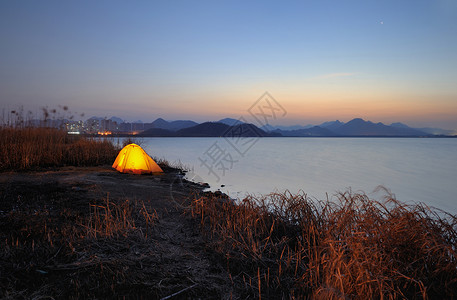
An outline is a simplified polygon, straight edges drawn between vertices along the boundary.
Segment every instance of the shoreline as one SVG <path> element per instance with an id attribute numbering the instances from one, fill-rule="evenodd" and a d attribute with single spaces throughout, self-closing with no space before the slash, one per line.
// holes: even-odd
<path id="1" fill-rule="evenodd" d="M 0 266 L 0 298 L 6 298 L 52 296 L 62 298 L 150 297 L 159 298 L 168 296 L 191 286 L 183 295 L 214 295 L 225 298 L 231 290 L 229 276 L 222 266 L 215 262 L 205 250 L 205 243 L 189 215 L 181 206 L 188 206 L 192 198 L 202 195 L 204 187 L 183 179 L 183 184 L 173 184 L 181 170 L 168 168 L 164 175 L 145 175 L 141 176 L 119 173 L 109 166 L 97 167 L 65 167 L 38 171 L 0 172 L 0 190 L 3 197 L 0 213 L 0 235 L 3 245 Z M 108 220 L 102 218 L 108 206 L 114 211 Z M 125 228 L 113 228 L 122 221 L 129 223 Z M 128 214 L 116 219 L 116 215 L 127 210 Z M 68 233 L 69 228 L 77 233 Z"/>

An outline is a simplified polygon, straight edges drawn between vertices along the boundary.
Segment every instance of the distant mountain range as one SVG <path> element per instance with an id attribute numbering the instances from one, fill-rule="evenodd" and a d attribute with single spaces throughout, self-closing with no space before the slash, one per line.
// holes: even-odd
<path id="1" fill-rule="evenodd" d="M 423 128 L 415 128 L 423 132 L 433 135 L 451 135 L 449 136 L 455 135 L 457 134 L 456 132 L 452 130 L 447 130 L 438 128 L 434 128 L 427 127 Z M 398 122 L 396 123 L 392 123 L 391 126 L 403 128 L 411 128 L 406 125 L 402 123 Z"/>
<path id="2" fill-rule="evenodd" d="M 139 136 L 152 137 L 156 136 L 165 137 L 220 137 L 224 136 L 229 137 L 257 137 L 280 136 L 276 133 L 272 133 L 266 132 L 252 124 L 240 123 L 232 126 L 218 122 L 207 122 L 190 127 L 183 128 L 175 131 L 159 128 L 151 128 L 140 133 Z"/>
<path id="3" fill-rule="evenodd" d="M 374 123 L 370 121 L 366 121 L 360 118 L 356 118 L 346 123 L 344 123 L 338 120 L 335 121 L 325 122 L 319 125 L 304 129 L 294 130 L 282 130 L 278 127 L 275 129 L 269 130 L 271 131 L 279 133 L 283 136 L 352 136 L 356 137 L 361 136 L 410 137 L 429 136 L 435 136 L 439 135 L 450 136 L 455 135 L 455 131 L 435 128 L 412 128 L 402 123 L 394 123 L 390 125 L 386 125 L 382 123 Z"/>
<path id="4" fill-rule="evenodd" d="M 424 136 L 428 135 L 428 134 L 419 130 L 407 127 L 398 127 L 386 125 L 382 123 L 375 123 L 368 121 L 366 121 L 360 118 L 356 118 L 348 122 L 348 123 L 336 125 L 336 124 L 329 125 L 336 134 L 343 136 Z"/>
<path id="5" fill-rule="evenodd" d="M 389 125 L 364 120 L 360 118 L 356 118 L 346 123 L 337 120 L 333 121 L 325 122 L 319 125 L 311 125 L 277 126 L 267 125 L 260 128 L 252 124 L 245 123 L 239 120 L 231 118 L 226 118 L 213 122 L 205 122 L 200 124 L 190 120 L 167 121 L 161 118 L 159 118 L 150 123 L 142 123 L 142 130 L 138 136 L 157 137 L 217 137 L 226 135 L 229 133 L 237 132 L 238 136 L 289 137 L 416 137 L 439 136 L 451 136 L 456 135 L 455 131 L 436 128 L 412 128 L 402 123 L 393 123 Z M 113 116 L 110 120 L 114 122 L 122 119 Z"/>

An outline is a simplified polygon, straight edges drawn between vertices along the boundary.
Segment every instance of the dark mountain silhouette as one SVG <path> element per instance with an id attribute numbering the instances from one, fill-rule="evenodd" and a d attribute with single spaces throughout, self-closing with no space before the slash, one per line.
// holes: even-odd
<path id="1" fill-rule="evenodd" d="M 150 128 L 138 134 L 138 136 L 147 137 L 173 137 L 177 136 L 176 133 L 176 132 L 170 130 L 159 128 Z"/>
<path id="2" fill-rule="evenodd" d="M 232 126 L 217 122 L 206 122 L 192 127 L 184 128 L 177 131 L 173 131 L 160 128 L 153 128 L 143 131 L 139 136 L 160 137 L 223 137 L 221 136 L 230 137 L 256 137 L 279 136 L 281 135 L 278 133 L 268 133 L 264 131 L 252 124 L 243 123 L 238 125 Z"/>
<path id="3" fill-rule="evenodd" d="M 196 125 L 198 125 L 199 124 L 195 122 L 190 120 L 185 120 L 167 121 L 161 118 L 157 119 L 151 123 L 152 127 L 153 128 L 157 128 L 175 131 L 186 128 L 192 127 Z"/>
<path id="4" fill-rule="evenodd" d="M 167 129 L 168 125 L 169 127 L 169 122 L 161 118 L 158 118 L 152 122 L 151 121 L 151 125 L 155 128 Z"/>
<path id="5" fill-rule="evenodd" d="M 245 137 L 253 137 L 260 136 L 264 137 L 269 136 L 279 136 L 275 134 L 270 135 L 256 126 L 252 124 L 248 124 L 244 123 L 232 126 L 217 122 L 207 122 L 200 124 L 193 127 L 183 129 L 176 132 L 178 136 L 199 137 L 218 137 L 222 136 L 231 137 L 233 136 L 238 137 L 240 136 Z"/>
<path id="6" fill-rule="evenodd" d="M 412 128 L 410 127 L 405 124 L 400 122 L 395 122 L 397 123 L 393 123 L 389 126 L 393 127 L 400 128 Z"/>
<path id="7" fill-rule="evenodd" d="M 325 128 L 333 131 L 337 129 L 343 125 L 344 125 L 344 123 L 339 121 L 340 120 L 335 120 L 337 121 L 331 121 L 325 122 L 319 125 L 319 127 Z"/>
<path id="8" fill-rule="evenodd" d="M 267 125 L 264 125 L 261 127 L 260 128 L 265 131 L 267 132 L 271 132 L 276 130 L 279 129 L 269 124 L 265 124 Z"/>
<path id="9" fill-rule="evenodd" d="M 289 137 L 319 137 L 334 136 L 338 136 L 334 132 L 326 128 L 323 128 L 319 126 L 314 126 L 312 127 L 307 129 L 289 130 L 287 131 L 278 129 L 272 132 L 280 133 L 282 136 Z"/>
<path id="10" fill-rule="evenodd" d="M 222 123 L 214 122 L 207 122 L 191 127 L 182 129 L 177 131 L 176 133 L 178 136 L 189 137 L 215 137 L 222 136 L 223 133 L 228 130 L 230 126 Z"/>
<path id="11" fill-rule="evenodd" d="M 382 123 L 375 123 L 368 121 L 366 121 L 360 118 L 356 118 L 340 126 L 333 131 L 337 134 L 343 136 L 425 136 L 429 134 L 418 130 L 417 129 L 391 126 L 388 126 Z"/>
<path id="12" fill-rule="evenodd" d="M 216 122 L 221 123 L 231 126 L 242 124 L 246 124 L 240 120 L 235 119 L 231 118 L 226 118 L 222 119 Z"/>
<path id="13" fill-rule="evenodd" d="M 283 136 L 279 133 L 275 132 L 267 132 L 256 126 L 252 124 L 245 123 L 237 125 L 231 127 L 229 132 L 223 136 L 230 137 L 232 136 L 237 137 L 258 137 L 256 136 L 263 137 L 274 137 Z"/>
<path id="14" fill-rule="evenodd" d="M 177 121 L 172 121 L 170 122 L 171 128 L 171 130 L 178 130 L 182 129 L 187 128 L 198 125 L 199 123 L 189 120 L 175 120 Z"/>

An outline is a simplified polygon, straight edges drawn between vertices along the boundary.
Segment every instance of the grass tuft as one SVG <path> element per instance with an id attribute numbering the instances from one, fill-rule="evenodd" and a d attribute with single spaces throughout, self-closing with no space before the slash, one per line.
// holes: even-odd
<path id="1" fill-rule="evenodd" d="M 311 297 L 321 299 L 353 298 L 357 299 L 378 298 L 455 298 L 457 289 L 457 217 L 432 209 L 422 204 L 407 205 L 389 197 L 384 201 L 374 201 L 363 194 L 341 193 L 337 202 L 311 200 L 305 193 L 293 194 L 287 192 L 272 194 L 258 198 L 250 196 L 237 205 L 214 198 L 203 197 L 193 200 L 192 214 L 199 222 L 212 248 L 219 253 L 235 285 L 246 297 L 265 298 L 296 298 Z"/>

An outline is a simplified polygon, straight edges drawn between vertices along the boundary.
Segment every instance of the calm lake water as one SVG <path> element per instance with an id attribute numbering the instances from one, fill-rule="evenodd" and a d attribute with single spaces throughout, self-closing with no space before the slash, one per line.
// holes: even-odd
<path id="1" fill-rule="evenodd" d="M 147 153 L 154 157 L 166 159 L 171 162 L 180 162 L 193 170 L 190 175 L 194 180 L 208 182 L 213 190 L 219 189 L 233 198 L 242 198 L 246 193 L 257 194 L 288 190 L 294 193 L 302 190 L 313 198 L 322 199 L 350 189 L 354 192 L 361 191 L 376 199 L 381 199 L 384 194 L 379 192 L 373 193 L 377 186 L 382 185 L 393 193 L 398 200 L 405 202 L 423 202 L 452 213 L 457 213 L 457 139 L 421 138 L 271 138 L 228 140 L 221 138 L 144 138 L 139 140 Z"/>

